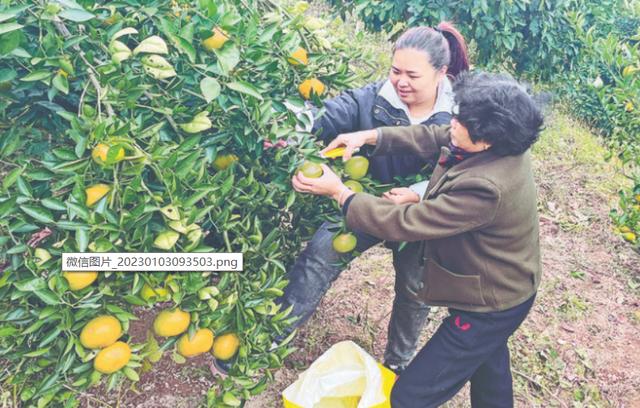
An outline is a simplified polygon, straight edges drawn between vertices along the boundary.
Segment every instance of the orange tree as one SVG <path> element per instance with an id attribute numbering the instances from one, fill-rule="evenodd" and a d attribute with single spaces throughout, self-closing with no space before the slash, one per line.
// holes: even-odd
<path id="1" fill-rule="evenodd" d="M 310 135 L 295 130 L 300 121 L 284 104 L 303 105 L 298 87 L 304 80 L 315 78 L 328 88 L 321 95 L 310 93 L 314 104 L 329 91 L 351 86 L 354 77 L 349 68 L 350 51 L 333 51 L 330 41 L 305 30 L 304 16 L 286 13 L 267 0 L 131 1 L 117 2 L 85 0 L 35 1 L 0 1 L 0 301 L 0 382 L 16 405 L 77 407 L 77 393 L 99 383 L 110 389 L 138 379 L 140 370 L 149 370 L 164 352 L 171 352 L 177 362 L 185 360 L 173 348 L 179 336 L 156 338 L 150 330 L 146 341 L 134 344 L 127 331 L 140 308 L 181 308 L 190 336 L 206 328 L 239 348 L 230 376 L 212 386 L 207 398 L 208 406 L 239 405 L 239 399 L 261 392 L 272 372 L 293 349 L 286 346 L 271 349 L 272 340 L 288 323 L 288 313 L 273 302 L 285 286 L 284 272 L 302 244 L 330 209 L 326 201 L 293 193 L 289 176 L 304 158 L 318 154 Z M 66 252 L 243 252 L 244 273 L 116 273 L 72 275 L 61 273 L 61 253 Z M 211 337 L 206 330 L 201 339 L 182 340 L 181 347 L 189 355 L 209 348 Z M 103 329 L 110 341 L 96 336 Z M 79 335 L 91 320 L 87 335 Z"/>

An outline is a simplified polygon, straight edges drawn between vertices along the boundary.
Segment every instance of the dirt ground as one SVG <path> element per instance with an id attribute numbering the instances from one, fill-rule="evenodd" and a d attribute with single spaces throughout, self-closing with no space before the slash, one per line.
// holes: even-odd
<path id="1" fill-rule="evenodd" d="M 516 405 L 523 407 L 640 407 L 640 361 L 637 356 L 640 345 L 639 327 L 640 323 L 640 256 L 613 233 L 608 214 L 615 201 L 616 186 L 622 181 L 615 168 L 602 159 L 605 151 L 585 128 L 561 114 L 554 114 L 534 152 L 536 177 L 539 189 L 541 238 L 544 271 L 542 283 L 535 306 L 523 325 L 511 339 Z M 299 349 L 285 361 L 285 367 L 274 372 L 275 380 L 264 393 L 247 402 L 245 408 L 282 407 L 280 393 L 319 356 L 332 345 L 343 340 L 353 340 L 381 361 L 386 341 L 386 331 L 393 295 L 393 274 L 390 251 L 376 246 L 361 256 L 341 275 L 324 298 L 317 312 L 298 334 L 294 343 Z M 126 390 L 108 400 L 96 395 L 84 399 L 84 407 L 110 406 L 147 408 L 200 407 L 214 378 L 206 356 L 178 365 L 166 354 L 151 373 L 142 375 L 136 391 Z M 446 311 L 442 309 L 433 312 L 423 340 L 427 341 Z M 151 321 L 143 316 L 132 328 L 132 336 L 142 339 Z M 469 407 L 467 386 L 446 407 Z"/>

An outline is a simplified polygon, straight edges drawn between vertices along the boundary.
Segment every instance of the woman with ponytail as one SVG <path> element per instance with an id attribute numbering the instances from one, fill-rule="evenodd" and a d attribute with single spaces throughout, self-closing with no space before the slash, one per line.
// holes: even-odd
<path id="1" fill-rule="evenodd" d="M 312 130 L 321 141 L 328 142 L 340 134 L 386 126 L 407 126 L 412 124 L 435 125 L 449 124 L 454 103 L 450 80 L 469 68 L 466 45 L 462 36 L 451 24 L 444 22 L 435 27 L 415 27 L 406 31 L 394 45 L 390 70 L 388 79 L 345 92 L 324 102 L 324 113 L 316 118 L 318 110 L 312 111 L 314 119 Z M 346 257 L 332 249 L 332 240 L 337 224 L 326 222 L 318 230 L 288 272 L 289 284 L 282 299 L 283 308 L 293 305 L 291 316 L 299 318 L 291 330 L 303 324 L 314 312 L 323 296 L 343 269 L 339 264 Z M 385 353 L 385 364 L 397 372 L 401 371 L 414 356 L 421 330 L 426 322 L 429 311 L 429 307 L 407 296 L 404 287 L 410 282 L 420 278 L 396 273 L 395 296 L 388 332 L 388 342 Z M 417 174 L 428 164 L 420 155 L 400 153 L 370 157 L 369 175 L 383 183 L 392 183 L 395 176 L 409 176 Z M 406 188 L 396 188 L 384 194 L 385 198 L 400 203 L 419 201 L 427 187 L 425 182 Z M 382 241 L 371 235 L 353 231 L 357 238 L 356 252 L 361 253 Z M 401 253 L 394 249 L 394 265 Z"/>

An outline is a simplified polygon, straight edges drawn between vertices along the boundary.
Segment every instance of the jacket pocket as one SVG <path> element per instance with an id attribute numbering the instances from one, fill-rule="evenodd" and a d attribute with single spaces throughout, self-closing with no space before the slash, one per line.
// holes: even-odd
<path id="1" fill-rule="evenodd" d="M 443 267 L 431 259 L 428 259 L 424 270 L 424 280 L 427 286 L 423 292 L 426 301 L 476 305 L 486 305 L 482 292 L 481 281 L 480 275 L 460 275 L 452 272 Z"/>

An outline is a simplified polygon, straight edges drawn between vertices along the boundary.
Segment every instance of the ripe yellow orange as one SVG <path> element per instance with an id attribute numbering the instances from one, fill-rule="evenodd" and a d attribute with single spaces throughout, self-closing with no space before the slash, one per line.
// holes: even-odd
<path id="1" fill-rule="evenodd" d="M 332 244 L 334 250 L 339 253 L 347 253 L 351 251 L 356 248 L 357 241 L 356 237 L 351 233 L 343 233 L 338 235 L 333 239 Z"/>
<path id="2" fill-rule="evenodd" d="M 354 192 L 359 193 L 364 191 L 362 184 L 357 181 L 353 180 L 348 180 L 343 184 Z"/>
<path id="3" fill-rule="evenodd" d="M 106 162 L 108 153 L 110 146 L 103 143 L 98 143 L 93 149 L 91 155 L 94 161 L 102 166 Z M 125 150 L 121 147 L 117 150 L 117 154 L 114 160 L 116 162 L 121 161 L 125 156 Z"/>
<path id="4" fill-rule="evenodd" d="M 152 299 L 157 300 L 162 300 L 167 298 L 169 294 L 168 290 L 166 288 L 160 287 L 153 288 L 145 283 L 142 288 L 140 292 L 140 296 L 146 301 L 148 301 Z"/>
<path id="5" fill-rule="evenodd" d="M 213 31 L 213 35 L 204 40 L 203 43 L 204 48 L 210 51 L 222 48 L 229 38 L 228 39 L 227 32 L 217 27 Z"/>
<path id="6" fill-rule="evenodd" d="M 119 341 L 101 350 L 96 356 L 94 360 L 94 367 L 96 371 L 105 374 L 111 374 L 123 368 L 129 361 L 131 357 L 131 350 L 128 344 Z"/>
<path id="7" fill-rule="evenodd" d="M 111 187 L 105 184 L 96 184 L 85 189 L 86 197 L 86 205 L 90 207 L 97 203 L 101 199 L 109 192 Z"/>
<path id="8" fill-rule="evenodd" d="M 233 163 L 238 160 L 237 156 L 233 154 L 219 154 L 216 158 L 213 163 L 213 166 L 216 170 L 220 171 L 224 170 L 230 166 Z"/>
<path id="9" fill-rule="evenodd" d="M 165 337 L 169 337 L 178 335 L 186 331 L 190 322 L 190 314 L 180 309 L 176 309 L 172 310 L 164 310 L 159 313 L 155 319 L 153 325 L 154 331 L 158 336 Z"/>
<path id="10" fill-rule="evenodd" d="M 185 357 L 191 357 L 199 355 L 208 351 L 211 349 L 214 341 L 214 333 L 209 329 L 205 328 L 196 331 L 193 338 L 189 338 L 188 332 L 181 336 L 177 344 L 177 349 L 178 353 Z"/>
<path id="11" fill-rule="evenodd" d="M 306 99 L 311 99 L 312 93 L 320 96 L 324 93 L 325 89 L 325 85 L 319 80 L 315 78 L 310 78 L 312 79 L 307 79 L 300 84 L 298 89 L 301 95 Z"/>
<path id="12" fill-rule="evenodd" d="M 362 156 L 355 156 L 348 160 L 345 164 L 345 172 L 350 178 L 354 180 L 358 180 L 364 177 L 367 173 L 369 165 L 369 160 Z"/>
<path id="13" fill-rule="evenodd" d="M 104 348 L 111 345 L 116 342 L 118 338 L 122 335 L 122 328 L 119 320 L 112 316 L 108 315 L 103 315 L 95 318 L 88 322 L 83 328 L 80 335 L 80 341 L 83 347 L 90 349 Z"/>
<path id="14" fill-rule="evenodd" d="M 622 234 L 623 237 L 626 241 L 631 243 L 635 243 L 636 239 L 637 238 L 635 233 L 631 232 L 627 232 Z"/>
<path id="15" fill-rule="evenodd" d="M 631 75 L 640 69 L 632 65 L 627 65 L 623 70 L 623 74 L 622 72 L 623 77 L 626 77 Z"/>
<path id="16" fill-rule="evenodd" d="M 232 358 L 236 353 L 240 345 L 240 341 L 238 337 L 235 333 L 228 333 L 221 336 L 215 338 L 212 349 L 213 356 L 220 360 L 228 360 Z"/>
<path id="17" fill-rule="evenodd" d="M 294 51 L 287 60 L 293 65 L 307 65 L 308 63 L 308 57 L 307 52 L 304 48 L 300 47 Z"/>
<path id="18" fill-rule="evenodd" d="M 634 197 L 634 199 L 638 202 L 640 202 L 640 194 L 636 194 Z"/>
<path id="19" fill-rule="evenodd" d="M 98 276 L 98 272 L 64 272 L 63 275 L 68 282 L 69 288 L 73 291 L 84 289 L 90 285 L 96 280 Z"/>
<path id="20" fill-rule="evenodd" d="M 625 110 L 628 112 L 632 112 L 634 109 L 634 105 L 632 101 L 627 101 L 625 105 Z"/>
<path id="21" fill-rule="evenodd" d="M 318 178 L 322 176 L 323 172 L 322 168 L 319 164 L 309 161 L 305 161 L 298 169 L 305 177 L 312 178 Z"/>

